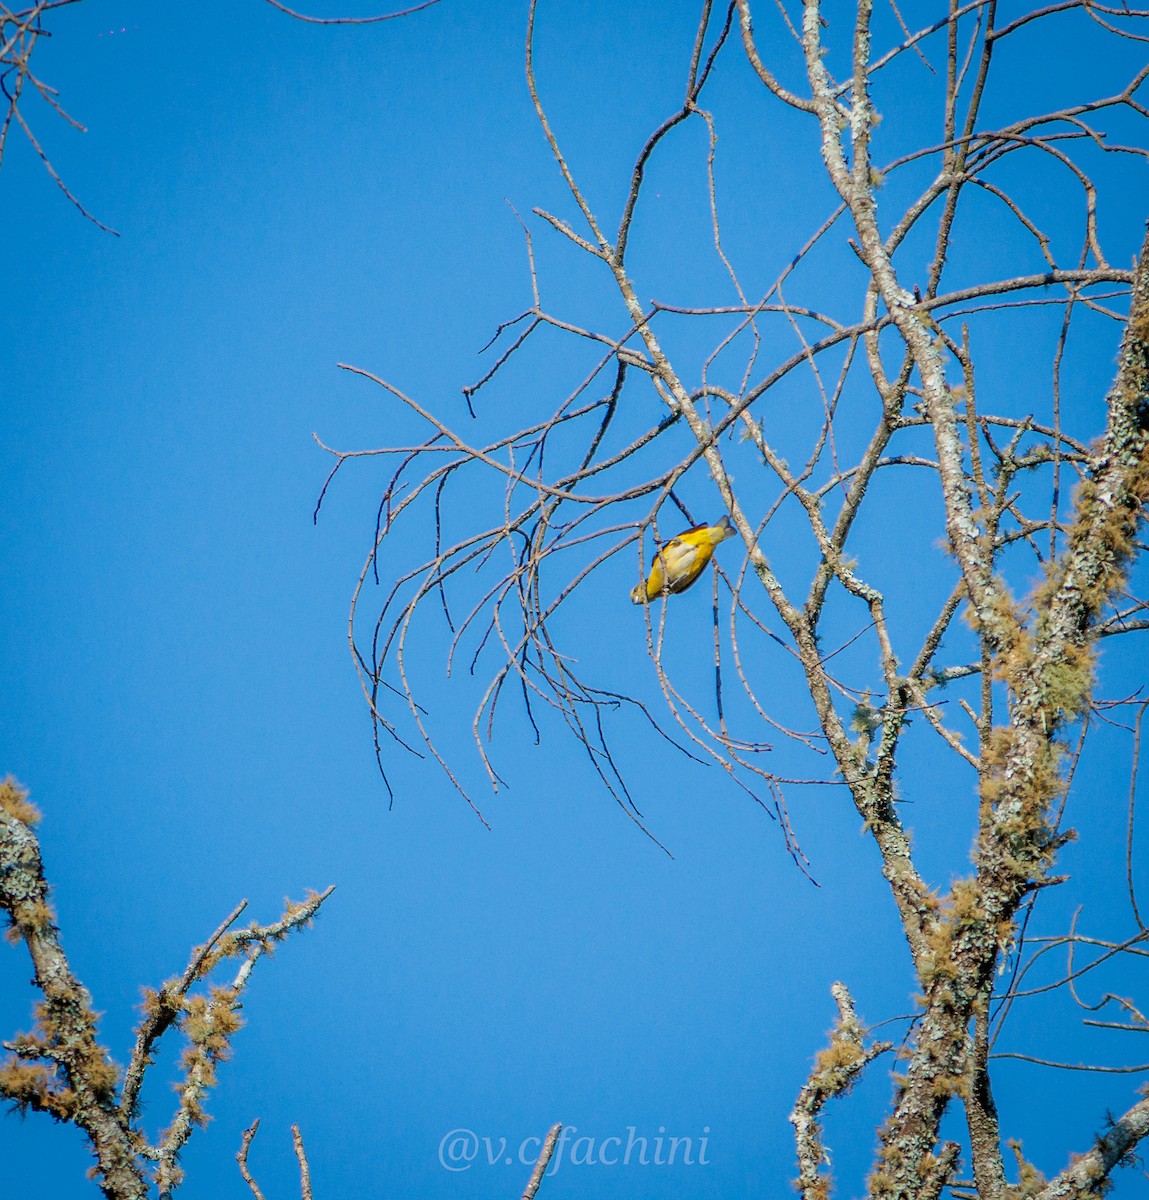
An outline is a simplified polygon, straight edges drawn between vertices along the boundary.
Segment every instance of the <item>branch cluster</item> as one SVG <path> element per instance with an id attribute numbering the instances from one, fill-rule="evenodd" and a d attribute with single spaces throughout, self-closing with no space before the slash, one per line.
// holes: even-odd
<path id="1" fill-rule="evenodd" d="M 0 784 L 0 907 L 10 920 L 9 939 L 26 947 L 33 963 L 33 984 L 43 997 L 36 1007 L 36 1028 L 2 1043 L 10 1056 L 0 1068 L 0 1095 L 22 1111 L 39 1111 L 83 1130 L 96 1158 L 95 1174 L 109 1200 L 145 1200 L 153 1179 L 161 1197 L 170 1196 L 183 1178 L 177 1161 L 195 1126 L 207 1123 L 204 1100 L 216 1081 L 216 1067 L 230 1056 L 233 1039 L 241 1026 L 240 1000 L 256 963 L 288 935 L 309 925 L 333 888 L 288 905 L 283 917 L 271 924 L 232 929 L 247 904 L 241 902 L 205 944 L 194 951 L 183 974 L 154 989 L 145 989 L 142 1019 L 128 1066 L 121 1071 L 100 1040 L 90 995 L 72 972 L 59 935 L 34 825 L 40 819 L 23 789 L 10 777 Z M 175 1114 L 169 1127 L 150 1141 L 139 1122 L 139 1095 L 162 1038 L 174 1029 L 185 1037 Z M 213 983 L 212 973 L 228 961 L 240 964 L 228 984 Z"/>
<path id="2" fill-rule="evenodd" d="M 382 455 L 393 464 L 351 608 L 349 640 L 375 725 L 381 771 L 386 740 L 433 756 L 474 806 L 466 784 L 438 748 L 408 660 L 433 619 L 446 622 L 447 665 L 491 663 L 471 731 L 490 784 L 502 782 L 488 751 L 499 700 L 516 691 L 538 736 L 546 708 L 565 722 L 624 811 L 640 819 L 607 729 L 613 710 L 630 707 L 688 756 L 716 764 L 770 809 L 801 866 L 784 790 L 827 782 L 846 795 L 879 852 L 921 991 L 888 1119 L 880 1131 L 869 1195 L 896 1200 L 936 1196 L 951 1179 L 962 1147 L 938 1139 L 943 1114 L 961 1105 L 977 1189 L 984 1200 L 1011 1194 L 990 1078 L 991 1010 L 1013 1006 L 1017 979 L 995 994 L 999 969 L 1024 943 L 1024 923 L 1067 838 L 1061 816 L 1088 719 L 1105 704 L 1095 694 L 1097 641 L 1149 628 L 1128 566 L 1143 549 L 1138 526 L 1149 491 L 1149 244 L 1130 270 L 1105 253 L 1092 163 L 1109 156 L 1142 173 L 1149 151 L 1112 140 L 1096 123 L 1103 115 L 1144 128 L 1146 66 L 1097 97 L 988 126 L 982 109 L 1004 45 L 1021 46 L 1044 23 L 1093 21 L 1114 43 L 1139 42 L 1148 11 L 1069 0 L 999 23 L 994 0 L 950 4 L 948 15 L 919 30 L 890 33 L 864 0 L 841 41 L 815 0 L 793 22 L 782 5 L 770 39 L 756 34 L 749 0 L 703 6 L 680 98 L 639 150 L 615 229 L 600 216 L 564 152 L 534 73 L 537 3 L 531 0 L 526 75 L 540 128 L 570 195 L 570 218 L 537 209 L 537 217 L 612 280 L 620 308 L 597 326 L 567 320 L 542 301 L 531 230 L 523 226 L 533 300 L 495 333 L 510 344 L 465 395 L 468 406 L 543 339 L 564 336 L 585 353 L 580 375 L 524 425 L 489 438 L 471 437 L 381 376 L 352 367 L 426 427 L 425 439 L 371 450 L 331 450 L 334 475 L 355 458 Z M 749 288 L 726 249 L 717 182 L 717 118 L 702 105 L 715 62 L 739 49 L 767 96 L 803 121 L 830 202 L 797 253 L 765 288 Z M 645 578 L 651 539 L 725 511 L 741 539 L 742 566 L 716 560 L 712 594 L 713 685 L 698 695 L 698 637 L 670 596 L 644 605 L 646 644 L 662 706 L 593 677 L 561 616 L 601 609 L 605 584 L 621 595 Z M 643 299 L 630 248 L 651 163 L 691 121 L 707 130 L 706 182 L 714 251 L 729 281 L 729 304 Z M 915 720 L 977 798 L 974 873 L 939 890 L 921 875 L 899 807 L 898 760 Z M 818 1113 L 871 1060 L 844 987 L 838 1028 L 794 1107 L 801 1191 L 819 1199 L 828 1189 Z M 1085 326 L 1123 334 L 1105 431 L 1070 428 L 1062 395 L 1062 361 Z M 857 533 L 880 495 L 943 513 L 947 587 L 936 597 L 909 556 L 897 564 L 892 529 L 877 554 Z M 908 106 L 895 92 L 887 116 L 936 97 L 941 138 L 881 162 L 882 115 L 874 98 L 894 62 L 913 53 L 932 76 Z M 1006 324 L 1051 312 L 1050 389 L 985 377 L 982 354 Z M 1046 1185 L 1041 1195 L 1080 1195 L 1107 1176 L 1140 1129 L 1140 1104 L 1114 1125 L 1121 1134 Z M 1061 207 L 1080 216 L 1052 235 L 1034 219 L 1021 161 L 1059 174 Z M 1001 245 L 994 276 L 947 287 L 956 231 L 964 226 L 979 245 Z M 383 542 L 422 515 L 427 554 L 395 571 L 380 571 Z M 699 362 L 670 352 L 682 327 L 722 329 Z M 808 702 L 800 720 L 774 708 L 799 683 Z M 772 67 L 760 47 L 791 40 L 791 68 Z M 910 198 L 891 218 L 878 204 L 895 182 Z M 372 584 L 382 586 L 381 604 L 364 603 Z M 843 284 L 827 302 L 826 277 Z"/>

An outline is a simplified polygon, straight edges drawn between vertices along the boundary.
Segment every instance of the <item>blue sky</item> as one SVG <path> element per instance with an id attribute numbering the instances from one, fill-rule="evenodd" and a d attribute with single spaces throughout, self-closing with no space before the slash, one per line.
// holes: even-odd
<path id="1" fill-rule="evenodd" d="M 856 815 L 834 787 L 799 791 L 790 812 L 820 888 L 795 871 L 769 815 L 714 773 L 691 767 L 624 722 L 617 732 L 652 830 L 675 854 L 670 860 L 627 822 L 555 724 L 535 748 L 510 710 L 495 749 L 509 788 L 481 798 L 489 832 L 433 767 L 388 750 L 396 801 L 389 809 L 346 644 L 347 602 L 370 537 L 384 468 L 372 459 L 344 472 L 311 522 L 329 462 L 311 436 L 343 448 L 396 444 L 415 428 L 379 391 L 336 370 L 340 360 L 378 371 L 460 426 L 467 418 L 459 388 L 487 369 L 477 351 L 531 296 L 519 225 L 507 205 L 572 213 L 532 113 L 523 77 L 524 5 L 455 2 L 382 26 L 330 29 L 297 24 L 257 0 L 195 5 L 94 0 L 59 13 L 36 61 L 86 135 L 39 111 L 35 128 L 67 185 L 119 238 L 84 222 L 14 134 L 0 177 L 0 217 L 5 227 L 4 384 L 0 766 L 32 789 L 65 944 L 94 999 L 112 1053 L 125 1059 L 141 986 L 169 978 L 241 897 L 265 921 L 309 887 L 339 886 L 316 925 L 259 966 L 244 1005 L 248 1023 L 185 1157 L 187 1199 L 245 1195 L 233 1158 L 243 1127 L 263 1119 L 251 1162 L 267 1195 L 296 1195 L 288 1125 L 302 1124 L 318 1195 L 514 1196 L 529 1172 L 482 1143 L 469 1171 L 444 1170 L 439 1145 L 456 1128 L 511 1150 L 561 1119 L 585 1137 L 706 1137 L 705 1165 L 558 1166 L 546 1197 L 785 1195 L 795 1168 L 787 1113 L 834 1016 L 828 985 L 844 979 L 870 1022 L 904 1013 L 913 987 L 902 939 Z M 542 6 L 536 69 L 570 161 L 612 226 L 635 151 L 678 100 L 697 15 L 693 4 Z M 734 46 L 713 88 L 732 203 L 727 247 L 755 288 L 787 263 L 830 200 L 808 129 L 760 96 Z M 703 135 L 692 127 L 656 165 L 632 252 L 647 297 L 729 303 L 707 238 Z M 1082 765 L 1083 812 L 1101 831 L 1066 856 L 1075 881 L 1042 912 L 1052 932 L 1083 898 L 1109 929 L 1119 900 L 1129 743 L 1103 732 Z M 1056 1078 L 1056 1123 L 1030 1097 L 1050 1079 L 1007 1062 L 998 1085 L 1009 1132 L 1051 1173 L 1134 1095 L 1129 1076 Z M 968 778 L 934 778 L 936 746 L 910 740 L 904 772 L 926 870 L 941 885 L 966 868 L 973 818 Z M 0 1119 L 8 1195 L 91 1196 L 83 1139 L 41 1117 Z M 592 594 L 586 661 L 654 701 L 640 613 L 628 604 L 632 554 Z M 1035 40 L 988 105 L 995 121 L 1063 85 L 1068 61 L 1087 76 L 1108 64 L 1089 28 L 1067 21 Z M 842 1194 L 858 1194 L 890 1084 L 879 1067 L 827 1119 Z M 605 310 L 607 285 L 535 222 L 543 297 L 573 316 Z M 880 521 L 859 531 L 880 572 L 940 588 L 939 529 L 903 527 L 896 547 Z M 1117 1038 L 1080 1043 L 1078 1017 L 1060 1006 L 1019 1020 L 1015 1048 L 1128 1063 L 1137 1053 Z M 470 782 L 482 784 L 468 736 L 473 684 L 444 674 L 428 632 L 426 695 Z M 552 342 L 489 398 L 485 430 L 558 374 L 572 387 L 583 359 Z M 678 670 L 705 696 L 710 599 L 702 586 L 676 603 Z M 1102 322 L 1067 365 L 1074 400 L 1097 414 L 1116 346 Z M 1127 264 L 1141 237 L 1145 169 L 1101 211 L 1114 262 Z M 26 1028 L 32 1000 L 20 951 L 5 951 L 0 1029 Z M 961 230 L 954 285 L 1008 248 L 977 236 L 977 222 Z M 986 378 L 1009 384 L 1032 349 L 1024 332 L 987 353 Z M 889 157 L 922 133 L 910 103 L 889 122 Z M 799 704 L 779 653 L 764 641 L 758 669 L 779 671 L 779 705 Z M 170 1120 L 169 1076 L 144 1093 L 151 1130 Z M 903 522 L 909 496 L 892 490 L 876 510 Z M 716 497 L 700 477 L 689 501 L 716 518 Z M 1033 204 L 1059 233 L 1060 214 L 1038 185 Z M 703 339 L 689 328 L 666 336 L 692 355 Z M 807 291 L 831 296 L 842 259 Z M 1138 682 L 1122 659 L 1112 691 Z"/>

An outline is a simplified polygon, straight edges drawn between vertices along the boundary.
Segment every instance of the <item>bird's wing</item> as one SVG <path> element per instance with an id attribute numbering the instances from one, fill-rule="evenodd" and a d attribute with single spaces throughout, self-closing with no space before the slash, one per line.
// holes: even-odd
<path id="1" fill-rule="evenodd" d="M 683 590 L 692 583 L 707 561 L 709 546 L 704 547 L 680 537 L 676 537 L 664 547 L 661 553 L 665 566 L 669 590 L 674 593 Z"/>
<path id="2" fill-rule="evenodd" d="M 663 545 L 658 555 L 668 566 L 677 565 L 687 557 L 697 553 L 697 543 L 689 539 L 684 535 L 678 535 Z"/>

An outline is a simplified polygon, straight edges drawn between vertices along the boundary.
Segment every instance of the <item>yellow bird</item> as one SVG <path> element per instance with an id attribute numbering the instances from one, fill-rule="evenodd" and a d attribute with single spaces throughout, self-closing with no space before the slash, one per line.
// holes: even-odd
<path id="1" fill-rule="evenodd" d="M 650 573 L 644 586 L 636 585 L 630 593 L 633 603 L 640 604 L 654 600 L 661 594 L 676 594 L 687 590 L 697 579 L 711 558 L 717 545 L 736 534 L 728 516 L 724 516 L 717 525 L 699 525 L 681 533 L 662 546 L 654 557 Z"/>

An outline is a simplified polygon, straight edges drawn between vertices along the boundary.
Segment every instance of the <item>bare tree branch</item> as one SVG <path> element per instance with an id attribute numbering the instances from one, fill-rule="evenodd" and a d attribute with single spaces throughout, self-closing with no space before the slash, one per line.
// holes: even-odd
<path id="1" fill-rule="evenodd" d="M 37 1008 L 37 1029 L 3 1043 L 11 1056 L 0 1069 L 0 1095 L 22 1110 L 41 1111 L 81 1129 L 93 1147 L 102 1190 L 109 1200 L 142 1200 L 150 1194 L 151 1173 L 161 1197 L 170 1196 L 183 1178 L 176 1162 L 194 1127 L 205 1123 L 204 1099 L 216 1080 L 216 1066 L 230 1056 L 232 1039 L 242 1024 L 237 1005 L 257 960 L 294 931 L 309 924 L 333 888 L 290 906 L 281 920 L 227 933 L 246 905 L 243 901 L 205 944 L 194 952 L 183 976 L 145 994 L 144 1011 L 131 1061 L 123 1080 L 98 1036 L 90 996 L 71 971 L 48 900 L 48 887 L 33 826 L 39 817 L 14 779 L 0 783 L 0 906 L 8 915 L 13 940 L 26 945 L 34 967 L 33 984 L 44 997 Z M 150 1142 L 136 1119 L 140 1087 L 157 1044 L 171 1028 L 179 1028 L 188 1040 L 181 1064 L 178 1107 L 170 1127 Z M 242 961 L 230 985 L 210 984 L 211 972 L 232 957 Z M 244 1142 L 244 1164 L 254 1125 Z M 205 985 L 206 991 L 192 992 L 194 985 Z"/>

